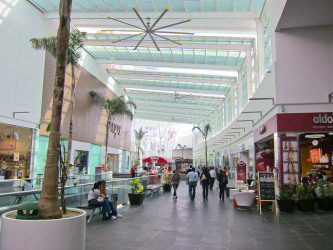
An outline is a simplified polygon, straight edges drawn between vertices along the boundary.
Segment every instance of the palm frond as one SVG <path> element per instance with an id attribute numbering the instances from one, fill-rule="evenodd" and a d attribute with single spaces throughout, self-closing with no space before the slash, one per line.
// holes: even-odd
<path id="1" fill-rule="evenodd" d="M 92 98 L 92 101 L 96 104 L 102 107 L 103 108 L 107 107 L 106 106 L 106 100 L 103 96 L 98 93 L 94 91 L 90 91 L 89 93 Z"/>
<path id="2" fill-rule="evenodd" d="M 49 52 L 55 59 L 56 57 L 56 45 L 57 37 L 55 36 L 51 36 L 49 37 L 37 38 L 33 38 L 29 40 L 31 44 L 32 48 L 36 49 L 37 50 L 45 50 Z"/>

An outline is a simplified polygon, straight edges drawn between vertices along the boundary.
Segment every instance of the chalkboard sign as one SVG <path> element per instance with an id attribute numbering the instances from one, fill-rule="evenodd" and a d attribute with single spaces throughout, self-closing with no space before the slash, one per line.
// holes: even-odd
<path id="1" fill-rule="evenodd" d="M 262 201 L 274 201 L 275 199 L 275 187 L 274 176 L 273 172 L 259 172 L 259 195 L 260 195 L 259 199 Z"/>

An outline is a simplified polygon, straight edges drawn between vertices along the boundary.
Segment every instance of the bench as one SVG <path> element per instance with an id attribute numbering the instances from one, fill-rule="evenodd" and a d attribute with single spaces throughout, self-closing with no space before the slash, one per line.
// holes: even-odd
<path id="1" fill-rule="evenodd" d="M 147 197 L 147 190 L 151 191 L 151 197 L 153 197 L 155 192 L 156 193 L 159 195 L 159 191 L 162 186 L 163 185 L 147 185 L 146 189 L 145 187 L 146 195 Z"/>
<path id="2" fill-rule="evenodd" d="M 89 217 L 88 216 L 87 224 L 89 224 L 91 219 L 95 213 L 96 209 L 99 208 L 100 212 L 101 215 L 102 213 L 102 205 L 96 206 L 86 205 L 84 206 L 77 206 L 77 208 L 85 210 L 92 210 L 92 211 Z"/>

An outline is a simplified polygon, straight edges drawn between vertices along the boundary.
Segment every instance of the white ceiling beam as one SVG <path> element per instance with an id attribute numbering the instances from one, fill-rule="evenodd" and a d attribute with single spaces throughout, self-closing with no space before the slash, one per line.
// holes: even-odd
<path id="1" fill-rule="evenodd" d="M 183 43 L 180 47 L 180 45 L 168 42 L 159 42 L 158 44 L 159 48 L 171 48 L 194 49 L 201 49 L 224 50 L 228 50 L 245 51 L 251 49 L 251 45 L 244 45 L 222 44 L 207 44 L 203 43 L 199 44 L 195 43 Z M 136 46 L 138 42 L 128 41 L 122 41 L 114 43 L 110 40 L 86 40 L 85 42 L 84 40 L 84 45 L 95 46 L 103 46 L 126 47 L 134 47 Z M 155 48 L 154 44 L 151 42 L 142 42 L 139 47 Z"/>
<path id="2" fill-rule="evenodd" d="M 141 61 L 123 60 L 119 60 L 112 58 L 108 59 L 95 59 L 94 63 L 99 64 L 106 64 L 107 69 L 108 68 L 112 68 L 108 66 L 112 64 L 119 65 L 134 65 L 150 67 L 165 67 L 174 68 L 197 69 L 218 70 L 222 70 L 237 71 L 241 68 L 239 66 L 221 65 L 199 64 L 185 63 L 181 63 L 159 62 L 153 62 Z"/>
<path id="3" fill-rule="evenodd" d="M 193 109 L 191 110 L 214 111 L 216 108 L 216 106 L 206 106 L 199 104 L 189 104 L 181 103 L 180 101 L 172 102 L 173 103 L 167 102 L 162 102 L 164 101 L 157 102 L 154 100 L 143 100 L 137 99 L 132 97 L 132 100 L 135 104 L 140 105 L 152 106 L 168 108 L 180 108 L 178 107 L 184 108 Z"/>
<path id="4" fill-rule="evenodd" d="M 190 118 L 201 119 L 205 119 L 208 117 L 204 115 L 192 114 L 188 114 L 170 113 L 162 113 L 158 111 L 154 110 L 136 110 L 135 113 L 138 114 L 142 114 L 147 113 L 147 114 L 163 116 L 168 116 L 176 118 Z"/>
<path id="5" fill-rule="evenodd" d="M 188 119 L 179 119 L 175 120 L 169 117 L 163 117 L 159 116 L 153 117 L 145 115 L 139 115 L 134 117 L 137 119 L 152 120 L 156 121 L 160 121 L 176 123 L 189 124 L 194 125 L 192 124 L 200 123 L 201 120 L 197 119 L 190 118 Z"/>
<path id="6" fill-rule="evenodd" d="M 202 111 L 191 109 L 185 109 L 173 107 L 166 107 L 156 106 L 138 105 L 136 110 L 141 110 L 143 111 L 148 109 L 151 110 L 159 111 L 160 113 L 163 112 L 168 111 L 173 112 L 184 113 L 184 112 L 188 114 L 195 114 L 206 115 L 206 116 L 211 114 L 211 112 L 209 111 Z"/>
<path id="7" fill-rule="evenodd" d="M 157 98 L 161 99 L 161 98 L 170 100 L 174 100 L 176 96 L 169 94 L 169 95 L 162 93 L 158 93 L 158 95 L 157 96 L 157 92 L 150 92 L 150 93 L 145 91 L 144 93 L 133 93 L 128 90 L 126 90 L 126 94 L 131 97 L 132 96 L 140 96 L 150 98 L 154 97 Z M 202 99 L 201 97 L 197 96 L 190 96 L 189 98 L 185 98 L 181 100 L 184 101 L 189 101 L 200 102 L 215 103 L 220 104 L 221 100 L 223 100 L 222 98 L 208 99 Z M 139 88 L 145 89 L 145 88 L 149 89 L 150 88 L 156 90 L 156 89 L 163 90 L 170 90 L 170 88 L 156 87 L 152 87 L 154 88 L 147 86 L 134 85 L 131 87 L 136 86 L 140 86 Z M 205 94 L 207 91 L 198 91 L 195 93 L 201 93 Z M 188 95 L 181 94 L 178 96 L 186 96 Z M 122 86 L 120 87 L 124 87 L 124 85 L 123 84 L 119 84 Z M 125 85 L 127 87 L 132 85 Z M 180 90 L 184 91 L 181 89 L 177 89 L 175 90 Z M 216 92 L 215 92 L 215 94 L 220 94 Z M 175 89 L 171 90 L 174 91 Z M 186 90 L 189 91 L 189 90 L 190 89 Z"/>
<path id="8" fill-rule="evenodd" d="M 207 20 L 214 22 L 217 20 L 228 20 L 230 23 L 230 19 L 237 20 L 254 20 L 258 18 L 260 13 L 258 14 L 254 12 L 190 12 L 186 13 L 182 12 L 168 12 L 163 18 L 163 20 L 178 19 L 189 19 L 193 20 L 197 19 L 202 20 L 202 19 Z M 79 19 L 82 20 L 101 19 L 100 21 L 105 23 L 106 20 L 110 21 L 107 16 L 117 19 L 132 19 L 136 20 L 138 19 L 134 12 L 126 12 L 109 13 L 111 12 L 71 12 L 71 20 Z M 153 20 L 159 16 L 160 11 L 156 12 L 148 12 L 140 13 L 142 18 L 149 17 Z M 43 15 L 43 19 L 59 19 L 59 12 L 53 13 L 47 13 Z"/>
<path id="9" fill-rule="evenodd" d="M 193 83 L 207 83 L 211 84 L 211 83 L 215 84 L 228 85 L 233 85 L 236 83 L 232 81 L 227 81 L 212 79 L 197 79 L 193 78 L 177 77 L 159 76 L 143 75 L 123 74 L 117 74 L 109 73 L 110 76 L 114 78 L 131 79 L 144 79 L 148 80 L 167 81 L 175 81 Z"/>

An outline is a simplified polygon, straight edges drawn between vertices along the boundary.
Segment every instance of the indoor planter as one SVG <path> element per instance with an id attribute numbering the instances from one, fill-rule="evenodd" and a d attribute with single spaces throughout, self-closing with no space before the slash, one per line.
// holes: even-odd
<path id="1" fill-rule="evenodd" d="M 332 211 L 333 209 L 333 187 L 330 185 L 324 185 L 320 184 L 318 188 L 319 188 L 319 190 L 318 203 L 319 208 L 325 211 Z"/>
<path id="2" fill-rule="evenodd" d="M 280 186 L 279 187 L 279 199 L 277 200 L 279 208 L 280 211 L 285 212 L 293 212 L 295 207 L 294 191 L 294 185 L 282 185 Z"/>
<path id="3" fill-rule="evenodd" d="M 9 217 L 7 216 L 16 212 L 11 211 L 3 214 L 1 220 L 1 232 L 0 249 L 4 249 L 8 250 L 21 249 L 29 250 L 42 249 L 55 250 L 62 249 L 66 250 L 79 249 L 85 249 L 86 217 L 86 212 L 82 210 L 73 208 L 69 208 L 68 210 L 82 213 L 78 216 L 64 217 L 59 219 L 41 220 L 21 220 Z"/>
<path id="4" fill-rule="evenodd" d="M 169 175 L 165 175 L 164 174 L 163 179 L 165 183 L 163 185 L 163 191 L 166 192 L 170 192 L 171 190 L 171 177 Z"/>
<path id="5" fill-rule="evenodd" d="M 131 189 L 132 193 L 128 193 L 129 201 L 131 205 L 140 205 L 142 204 L 145 197 L 144 188 L 142 185 L 142 181 L 140 179 L 136 178 L 134 178 L 134 179 L 130 181 Z"/>
<path id="6" fill-rule="evenodd" d="M 299 209 L 303 212 L 313 212 L 314 210 L 314 205 L 315 203 L 312 194 L 312 188 L 308 185 L 303 185 L 300 183 L 298 183 L 297 186 L 298 193 L 299 197 L 298 206 L 299 204 Z"/>

